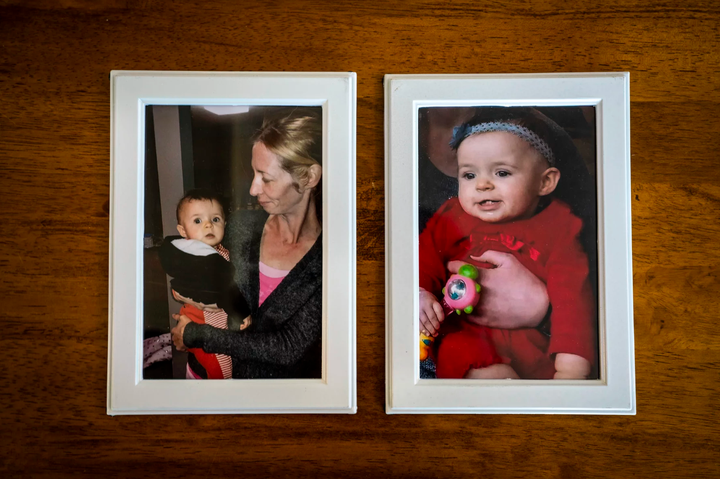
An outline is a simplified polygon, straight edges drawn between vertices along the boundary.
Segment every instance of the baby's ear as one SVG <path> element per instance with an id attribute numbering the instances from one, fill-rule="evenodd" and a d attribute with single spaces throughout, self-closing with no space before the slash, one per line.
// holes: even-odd
<path id="1" fill-rule="evenodd" d="M 177 229 L 180 234 L 183 238 L 187 238 L 187 235 L 185 229 L 182 225 L 178 224 L 177 227 Z"/>
<path id="2" fill-rule="evenodd" d="M 545 170 L 542 175 L 539 193 L 539 196 L 544 196 L 548 195 L 553 192 L 556 188 L 558 184 L 561 175 L 559 169 L 552 167 Z"/>

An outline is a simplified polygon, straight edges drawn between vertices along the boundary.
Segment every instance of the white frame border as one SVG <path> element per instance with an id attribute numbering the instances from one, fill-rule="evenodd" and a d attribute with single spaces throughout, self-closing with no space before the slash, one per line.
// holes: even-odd
<path id="1" fill-rule="evenodd" d="M 562 74 L 442 75 L 385 75 L 386 276 L 386 412 L 390 414 L 413 413 L 532 413 L 555 414 L 619 414 L 632 415 L 636 413 L 632 289 L 629 73 L 568 73 Z M 417 208 L 418 108 L 432 106 L 491 106 L 595 106 L 597 131 L 598 288 L 601 379 L 589 381 L 484 380 L 419 379 L 418 310 L 418 213 Z M 407 278 L 407 265 L 413 265 L 413 278 Z"/>
<path id="2" fill-rule="evenodd" d="M 111 76 L 111 146 L 108 375 L 107 413 L 111 415 L 134 414 L 317 413 L 356 413 L 355 300 L 356 296 L 355 217 L 356 73 L 166 72 L 138 71 L 112 71 Z M 145 105 L 294 105 L 323 106 L 324 191 L 323 278 L 323 379 L 277 379 L 212 381 L 146 380 L 142 378 L 143 285 L 142 264 L 145 116 Z"/>

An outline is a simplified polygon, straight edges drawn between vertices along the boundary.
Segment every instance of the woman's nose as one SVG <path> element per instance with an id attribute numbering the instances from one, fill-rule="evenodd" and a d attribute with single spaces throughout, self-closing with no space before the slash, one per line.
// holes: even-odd
<path id="1" fill-rule="evenodd" d="M 259 183 L 259 180 L 256 178 L 254 178 L 251 184 L 250 193 L 251 196 L 258 196 L 261 190 Z"/>

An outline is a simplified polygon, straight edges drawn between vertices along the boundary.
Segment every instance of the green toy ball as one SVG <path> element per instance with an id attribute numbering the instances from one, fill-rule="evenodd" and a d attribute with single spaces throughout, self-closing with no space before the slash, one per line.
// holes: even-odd
<path id="1" fill-rule="evenodd" d="M 478 278 L 479 274 L 477 269 L 474 265 L 466 264 L 459 268 L 458 273 L 459 275 L 475 280 Z"/>

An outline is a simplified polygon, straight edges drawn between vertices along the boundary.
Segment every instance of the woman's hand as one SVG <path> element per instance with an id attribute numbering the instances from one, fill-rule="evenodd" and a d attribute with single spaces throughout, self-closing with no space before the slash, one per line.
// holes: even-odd
<path id="1" fill-rule="evenodd" d="M 185 315 L 173 314 L 172 317 L 179 322 L 171 331 L 172 339 L 175 346 L 178 350 L 182 351 L 186 351 L 187 349 L 183 341 L 183 337 L 185 328 L 187 324 L 192 321 Z"/>
<path id="2" fill-rule="evenodd" d="M 421 332 L 427 336 L 437 336 L 440 328 L 440 324 L 444 319 L 444 313 L 441 305 L 433 294 L 420 287 L 419 302 L 419 310 L 420 328 Z"/>
<path id="3" fill-rule="evenodd" d="M 489 250 L 478 257 L 470 256 L 474 261 L 489 263 L 495 266 L 490 269 L 478 268 L 479 272 L 478 281 L 481 285 L 480 301 L 478 307 L 474 313 L 467 316 L 467 319 L 477 324 L 495 328 L 508 329 L 529 328 L 536 327 L 546 315 L 549 305 L 546 284 L 526 268 L 512 254 Z M 464 263 L 460 261 L 450 261 L 447 266 L 450 273 L 456 273 Z"/>

